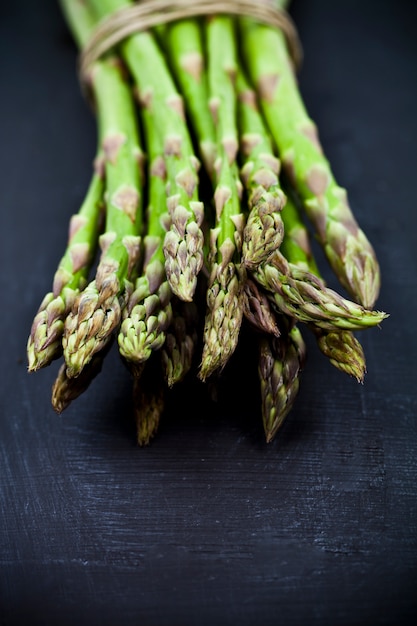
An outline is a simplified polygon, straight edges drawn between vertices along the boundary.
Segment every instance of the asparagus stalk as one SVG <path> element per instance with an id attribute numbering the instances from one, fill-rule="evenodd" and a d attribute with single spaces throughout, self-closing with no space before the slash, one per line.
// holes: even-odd
<path id="1" fill-rule="evenodd" d="M 238 96 L 238 116 L 240 124 L 240 144 L 243 157 L 243 166 L 240 173 L 248 195 L 248 205 L 250 210 L 243 236 L 243 261 L 250 270 L 266 260 L 281 244 L 284 232 L 281 211 L 285 203 L 285 196 L 280 186 L 278 176 L 280 167 L 280 163 L 274 154 L 272 144 L 263 120 L 257 108 L 256 95 L 249 85 L 241 69 L 237 75 L 236 85 Z"/>
<path id="2" fill-rule="evenodd" d="M 198 143 L 200 154 L 209 176 L 213 179 L 214 173 L 213 169 L 216 156 L 216 144 L 214 124 L 208 105 L 208 91 L 207 74 L 205 64 L 205 54 L 200 23 L 197 19 L 184 19 L 172 23 L 163 28 L 164 36 L 174 75 L 181 89 L 184 99 L 185 106 Z"/>
<path id="3" fill-rule="evenodd" d="M 198 322 L 198 311 L 195 302 L 184 302 L 176 298 L 173 303 L 173 316 L 171 324 L 166 333 L 166 340 L 161 350 L 161 356 L 162 372 L 168 387 L 172 387 L 178 382 L 182 381 L 191 368 L 198 340 L 197 326 Z"/>
<path id="4" fill-rule="evenodd" d="M 76 299 L 71 312 L 66 319 L 63 339 L 64 355 L 67 366 L 67 376 L 76 377 L 96 353 L 102 349 L 110 339 L 113 332 L 120 324 L 122 307 L 127 283 L 133 276 L 138 258 L 142 215 L 141 196 L 141 176 L 139 164 L 142 157 L 139 141 L 134 105 L 129 85 L 124 79 L 120 65 L 114 57 L 109 57 L 97 62 L 90 69 L 90 84 L 98 115 L 99 133 L 105 158 L 106 192 L 106 217 L 105 232 L 100 236 L 101 255 L 95 278 Z M 92 19 L 91 14 L 81 1 L 64 0 L 66 14 L 80 44 L 88 34 Z"/>
<path id="5" fill-rule="evenodd" d="M 92 265 L 97 247 L 100 227 L 99 223 L 103 205 L 103 173 L 102 155 L 95 160 L 94 172 L 87 193 L 78 213 L 72 216 L 70 221 L 67 247 L 54 275 L 52 291 L 45 296 L 33 321 L 27 345 L 28 369 L 32 372 L 48 365 L 55 359 L 62 355 L 62 338 L 64 327 L 64 322 L 71 309 L 77 295 L 85 287 L 89 271 Z"/>
<path id="6" fill-rule="evenodd" d="M 125 39 L 120 48 L 121 53 L 134 79 L 141 102 L 151 110 L 158 121 L 157 128 L 163 143 L 167 169 L 167 182 L 169 191 L 168 206 L 171 219 L 171 226 L 165 237 L 164 248 L 166 273 L 173 292 L 183 300 L 190 301 L 196 288 L 197 278 L 203 263 L 203 234 L 201 228 L 204 215 L 204 207 L 198 197 L 198 176 L 199 162 L 195 155 L 185 118 L 182 99 L 175 86 L 165 60 L 151 33 L 147 32 L 140 32 Z M 120 8 L 131 4 L 130 0 L 88 0 L 99 18 Z"/>
<path id="7" fill-rule="evenodd" d="M 160 349 L 165 340 L 165 334 L 172 317 L 171 299 L 172 293 L 165 271 L 164 263 L 163 240 L 167 229 L 163 226 L 166 221 L 166 169 L 162 146 L 156 131 L 157 123 L 150 111 L 145 108 L 143 112 L 149 162 L 148 183 L 149 187 L 148 226 L 143 242 L 145 252 L 142 273 L 136 280 L 135 288 L 129 296 L 122 314 L 123 319 L 118 336 L 119 350 L 124 358 L 139 363 L 146 361 L 154 350 Z"/>
<path id="8" fill-rule="evenodd" d="M 355 378 L 359 383 L 363 382 L 366 372 L 366 364 L 365 355 L 362 346 L 353 334 L 348 331 L 325 331 L 312 325 L 312 330 L 316 338 L 317 344 L 322 353 L 328 358 L 331 364 L 339 370 Z"/>
<path id="9" fill-rule="evenodd" d="M 280 333 L 275 313 L 272 308 L 270 300 L 264 290 L 251 278 L 248 276 L 244 286 L 243 311 L 245 318 L 254 328 L 267 334 L 271 334 L 278 337 Z"/>
<path id="10" fill-rule="evenodd" d="M 244 219 L 240 206 L 241 188 L 237 173 L 236 158 L 238 147 L 236 120 L 236 98 L 234 85 L 237 66 L 236 57 L 237 53 L 233 23 L 230 17 L 216 16 L 207 21 L 206 26 L 210 104 L 216 129 L 217 157 L 215 165 L 216 179 L 216 187 L 214 196 L 216 213 L 216 224 L 210 235 L 210 271 L 207 294 L 207 310 L 204 331 L 204 342 L 201 367 L 199 375 L 203 381 L 218 368 L 223 368 L 236 347 L 243 315 L 242 301 L 245 270 L 241 262 L 242 235 L 244 224 Z"/>
<path id="11" fill-rule="evenodd" d="M 310 272 L 288 262 L 280 251 L 276 251 L 270 260 L 256 269 L 253 276 L 264 288 L 270 292 L 270 298 L 281 312 L 300 321 L 307 323 L 313 323 L 317 326 L 326 330 L 358 330 L 378 325 L 387 317 L 386 313 L 378 311 L 370 311 L 355 303 L 344 298 L 334 290 L 327 288 L 322 280 Z"/>
<path id="12" fill-rule="evenodd" d="M 319 141 L 316 126 L 308 115 L 296 83 L 291 62 L 289 58 L 283 34 L 269 27 L 245 18 L 239 18 L 240 34 L 243 42 L 242 49 L 251 80 L 256 87 L 265 119 L 279 151 L 283 166 L 301 197 L 306 212 L 316 230 L 318 238 L 333 269 L 342 284 L 352 296 L 366 308 L 372 308 L 377 298 L 380 286 L 380 273 L 374 250 L 363 232 L 359 227 L 349 207 L 346 191 L 337 184 Z"/>
<path id="13" fill-rule="evenodd" d="M 70 378 L 67 374 L 65 361 L 60 367 L 52 388 L 52 395 L 51 399 L 52 405 L 56 413 L 60 414 L 76 399 L 85 392 L 93 381 L 101 372 L 104 360 L 113 342 L 109 341 L 101 351 L 93 355 L 93 357 L 76 378 Z"/>
<path id="14" fill-rule="evenodd" d="M 282 425 L 286 417 L 292 408 L 299 389 L 300 375 L 305 363 L 306 355 L 306 347 L 298 327 L 288 320 L 281 318 L 281 333 L 279 337 L 268 335 L 262 336 L 259 342 L 259 350 L 258 373 L 260 382 L 262 415 L 264 430 L 267 443 L 271 442 Z"/>
<path id="15" fill-rule="evenodd" d="M 137 441 L 140 446 L 144 446 L 148 445 L 156 434 L 158 429 L 161 417 L 165 407 L 165 391 L 163 379 L 161 375 L 159 353 L 157 353 L 153 358 L 148 360 L 141 376 L 133 376 L 133 404 L 137 435 Z"/>
<path id="16" fill-rule="evenodd" d="M 359 383 L 363 381 L 366 371 L 365 356 L 361 345 L 351 331 L 345 330 L 325 330 L 311 323 L 310 327 L 316 338 L 318 347 L 336 368 L 356 378 Z M 308 232 L 298 212 L 292 193 L 287 192 L 287 203 L 283 215 L 285 227 L 285 236 L 281 248 L 283 254 L 288 261 L 295 265 L 320 277 L 319 270 L 315 262 L 310 245 Z"/>

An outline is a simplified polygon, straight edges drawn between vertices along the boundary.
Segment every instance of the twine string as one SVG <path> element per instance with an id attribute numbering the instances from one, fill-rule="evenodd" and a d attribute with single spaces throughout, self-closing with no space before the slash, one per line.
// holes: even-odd
<path id="1" fill-rule="evenodd" d="M 300 66 L 302 55 L 301 46 L 295 26 L 287 12 L 274 6 L 270 0 L 214 0 L 142 0 L 141 2 L 123 7 L 102 19 L 94 30 L 88 42 L 81 52 L 79 60 L 79 71 L 82 84 L 86 85 L 88 81 L 88 72 L 92 64 L 127 37 L 136 33 L 160 25 L 188 18 L 218 14 L 223 14 L 247 17 L 281 30 L 285 37 L 289 53 L 296 68 Z"/>

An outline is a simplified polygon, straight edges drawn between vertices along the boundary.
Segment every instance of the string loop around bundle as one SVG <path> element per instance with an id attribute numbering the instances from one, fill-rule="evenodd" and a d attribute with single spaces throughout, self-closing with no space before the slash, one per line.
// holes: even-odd
<path id="1" fill-rule="evenodd" d="M 88 75 L 88 71 L 92 64 L 128 37 L 138 32 L 150 29 L 156 26 L 188 18 L 220 14 L 234 16 L 247 17 L 272 27 L 280 29 L 285 37 L 289 53 L 296 68 L 300 65 L 302 54 L 301 46 L 295 26 L 287 12 L 274 6 L 273 0 L 224 0 L 220 2 L 216 0 L 143 0 L 137 3 L 123 7 L 101 20 L 93 32 L 87 44 L 80 53 L 79 66 L 81 83 L 86 84 Z"/>

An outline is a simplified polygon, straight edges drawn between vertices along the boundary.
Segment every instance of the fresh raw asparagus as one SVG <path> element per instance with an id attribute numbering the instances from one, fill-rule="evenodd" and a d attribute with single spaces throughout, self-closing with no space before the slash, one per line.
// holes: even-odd
<path id="1" fill-rule="evenodd" d="M 166 160 L 169 195 L 167 204 L 171 219 L 171 226 L 165 237 L 164 246 L 166 273 L 172 289 L 177 296 L 187 301 L 192 299 L 197 283 L 197 276 L 203 264 L 203 235 L 201 228 L 204 215 L 204 208 L 198 197 L 198 176 L 199 162 L 194 153 L 191 139 L 185 119 L 182 98 L 178 93 L 164 57 L 150 32 L 139 32 L 125 40 L 120 47 L 120 51 L 135 81 L 140 101 L 148 107 L 158 121 L 157 130 L 160 134 Z M 98 18 L 132 3 L 128 0 L 88 0 Z"/>
<path id="2" fill-rule="evenodd" d="M 185 302 L 175 298 L 172 303 L 173 315 L 171 323 L 166 333 L 166 340 L 161 349 L 161 361 L 163 376 L 169 388 L 178 382 L 182 381 L 191 368 L 196 351 L 198 340 L 198 310 L 195 302 Z"/>
<path id="3" fill-rule="evenodd" d="M 271 335 L 263 335 L 259 342 L 259 350 L 258 373 L 260 382 L 262 415 L 266 442 L 270 444 L 293 406 L 296 397 L 299 389 L 300 377 L 306 358 L 306 347 L 298 327 L 282 316 L 280 326 L 281 332 L 279 338 Z"/>
<path id="4" fill-rule="evenodd" d="M 366 363 L 363 348 L 351 331 L 345 330 L 326 330 L 311 323 L 310 327 L 316 338 L 318 347 L 336 368 L 356 378 L 359 382 L 363 381 L 366 371 Z M 308 232 L 297 209 L 292 193 L 287 191 L 287 201 L 283 215 L 285 227 L 285 236 L 281 248 L 282 252 L 287 260 L 296 266 L 320 277 L 319 271 L 314 259 L 310 245 Z"/>
<path id="5" fill-rule="evenodd" d="M 243 261 L 250 270 L 266 260 L 280 246 L 284 232 L 281 211 L 285 203 L 285 196 L 281 188 L 278 177 L 280 166 L 280 162 L 274 154 L 271 140 L 266 129 L 262 118 L 257 108 L 256 94 L 250 87 L 242 70 L 238 70 L 236 85 L 238 96 L 238 117 L 240 124 L 240 145 L 243 156 L 243 165 L 241 173 L 248 197 L 248 203 L 250 211 L 244 232 L 243 243 Z"/>
<path id="6" fill-rule="evenodd" d="M 267 263 L 260 265 L 253 273 L 255 279 L 270 293 L 270 297 L 280 312 L 306 323 L 313 323 L 317 326 L 326 330 L 358 330 L 379 325 L 388 315 L 383 312 L 366 310 L 361 305 L 344 298 L 334 290 L 328 288 L 320 278 L 310 272 L 288 262 L 280 251 L 276 251 Z"/>
<path id="7" fill-rule="evenodd" d="M 144 109 L 143 114 L 149 162 L 148 174 L 149 198 L 147 213 L 147 233 L 143 240 L 144 253 L 143 270 L 136 280 L 134 289 L 128 298 L 122 313 L 123 319 L 118 336 L 119 350 L 124 358 L 139 363 L 147 360 L 153 351 L 161 348 L 165 340 L 165 333 L 171 322 L 172 315 L 171 302 L 172 292 L 165 271 L 164 263 L 163 242 L 166 230 L 164 226 L 166 222 L 166 167 L 161 143 L 156 128 L 156 122 L 149 110 Z"/>
<path id="8" fill-rule="evenodd" d="M 65 362 L 61 365 L 53 385 L 52 390 L 51 402 L 56 413 L 60 414 L 75 400 L 83 393 L 85 392 L 93 381 L 101 372 L 104 360 L 113 342 L 111 339 L 99 352 L 95 353 L 87 365 L 82 370 L 78 376 L 70 378 L 67 374 L 67 368 Z"/>
<path id="9" fill-rule="evenodd" d="M 121 355 L 133 379 L 133 405 L 139 445 L 147 445 L 157 432 L 168 390 L 191 370 L 203 330 L 201 363 L 198 375 L 209 387 L 217 381 L 237 345 L 244 317 L 257 341 L 261 408 L 266 442 L 272 441 L 294 403 L 307 351 L 297 321 L 303 322 L 314 333 L 318 346 L 334 366 L 362 381 L 365 373 L 364 351 L 351 331 L 378 325 L 387 315 L 371 309 L 379 291 L 379 271 L 374 252 L 349 209 L 345 191 L 338 186 L 320 146 L 315 125 L 308 116 L 295 81 L 283 34 L 243 16 L 233 18 L 224 14 L 201 18 L 189 18 L 129 36 L 99 60 L 81 67 L 98 121 L 99 159 L 85 202 L 71 222 L 68 246 L 54 278 L 53 292 L 46 296 L 33 323 L 28 345 L 29 370 L 39 369 L 64 352 L 65 362 L 59 371 L 52 392 L 52 405 L 59 414 L 88 387 L 99 371 L 116 334 Z M 129 0 L 61 0 L 63 10 L 79 47 L 83 49 L 99 19 L 133 3 Z M 340 281 L 359 303 L 351 302 L 326 286 L 313 257 L 306 228 L 296 207 L 298 196 Z M 213 188 L 213 211 L 199 200 L 199 165 L 195 150 L 201 159 Z M 98 241 L 102 249 L 95 278 L 86 285 Z M 141 173 L 140 129 L 144 131 L 147 166 Z M 206 302 L 204 331 L 199 324 L 200 286 Z M 142 195 L 146 194 L 147 218 L 142 221 Z M 102 198 L 105 215 L 104 233 L 99 218 Z M 267 0 L 283 8 L 288 0 Z M 183 0 L 168 9 L 188 6 Z M 280 162 L 286 174 L 280 178 Z"/>
<path id="10" fill-rule="evenodd" d="M 245 273 L 241 260 L 241 251 L 244 220 L 240 204 L 241 186 L 237 175 L 236 158 L 238 147 L 238 138 L 236 120 L 236 95 L 234 85 L 237 68 L 237 54 L 233 20 L 225 16 L 216 16 L 207 20 L 206 27 L 210 104 L 216 129 L 217 157 L 215 164 L 216 187 L 214 196 L 216 213 L 216 223 L 210 234 L 210 271 L 207 294 L 207 309 L 204 332 L 204 342 L 201 366 L 199 376 L 203 381 L 217 369 L 224 367 L 236 347 L 243 315 L 242 305 L 244 277 Z"/>
<path id="11" fill-rule="evenodd" d="M 105 159 L 106 190 L 105 194 L 106 208 L 105 232 L 100 236 L 101 255 L 95 278 L 76 299 L 71 312 L 66 318 L 63 339 L 64 355 L 67 366 L 67 376 L 73 377 L 79 374 L 95 353 L 101 350 L 111 338 L 113 332 L 120 324 L 122 308 L 128 282 L 134 274 L 138 258 L 142 215 L 142 186 L 140 164 L 142 158 L 134 105 L 130 88 L 123 76 L 122 68 L 114 57 L 109 57 L 95 63 L 90 69 L 89 80 L 97 112 L 101 145 Z M 81 45 L 91 23 L 91 15 L 86 7 L 76 11 L 74 7 L 80 7 L 80 1 L 65 0 L 66 13 L 72 15 L 71 24 Z"/>
<path id="12" fill-rule="evenodd" d="M 278 337 L 280 332 L 277 322 L 277 316 L 274 310 L 266 292 L 251 278 L 247 277 L 244 285 L 243 312 L 245 318 L 254 328 L 267 334 L 271 334 Z"/>
<path id="13" fill-rule="evenodd" d="M 160 368 L 160 364 L 159 353 L 155 353 L 147 362 L 140 377 L 136 376 L 133 377 L 133 389 L 132 393 L 134 414 L 135 418 L 137 435 L 137 441 L 140 446 L 144 446 L 148 445 L 157 432 L 162 414 L 165 407 L 165 399 L 166 391 Z"/>
<path id="14" fill-rule="evenodd" d="M 332 267 L 342 284 L 354 298 L 366 308 L 372 308 L 379 293 L 380 281 L 379 267 L 374 250 L 363 232 L 359 227 L 349 207 L 346 191 L 337 184 L 319 141 L 316 127 L 308 115 L 298 89 L 283 34 L 276 30 L 242 17 L 239 22 L 243 53 L 252 83 L 256 86 L 264 116 L 272 136 L 278 148 L 283 166 L 301 197 L 306 212 L 315 227 L 318 238 Z"/>
<path id="15" fill-rule="evenodd" d="M 362 346 L 352 332 L 346 331 L 326 331 L 313 325 L 311 329 L 316 337 L 317 344 L 322 353 L 328 358 L 331 364 L 339 370 L 355 378 L 359 382 L 363 382 L 366 372 L 366 361 L 364 352 Z"/>
<path id="16" fill-rule="evenodd" d="M 100 229 L 100 219 L 103 207 L 103 170 L 102 155 L 95 160 L 94 172 L 86 196 L 78 213 L 72 216 L 69 227 L 68 244 L 54 277 L 52 291 L 45 296 L 33 321 L 27 345 L 28 365 L 29 371 L 36 371 L 48 365 L 55 359 L 62 355 L 62 338 L 64 327 L 64 322 L 71 309 L 77 295 L 86 285 L 88 274 L 94 260 Z"/>
<path id="17" fill-rule="evenodd" d="M 213 168 L 216 156 L 216 142 L 214 125 L 208 103 L 209 98 L 208 93 L 207 72 L 201 26 L 198 20 L 192 19 L 186 19 L 168 24 L 163 30 L 163 36 L 166 44 L 174 75 L 183 93 L 185 106 L 198 143 L 200 155 L 204 165 L 210 177 L 213 178 L 214 174 Z"/>

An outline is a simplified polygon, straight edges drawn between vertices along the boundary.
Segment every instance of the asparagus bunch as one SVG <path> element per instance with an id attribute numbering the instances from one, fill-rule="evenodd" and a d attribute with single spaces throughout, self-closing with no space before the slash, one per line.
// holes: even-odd
<path id="1" fill-rule="evenodd" d="M 98 156 L 90 187 L 78 214 L 72 218 L 68 245 L 56 273 L 52 292 L 46 296 L 34 320 L 28 343 L 29 371 L 41 368 L 63 353 L 65 359 L 53 387 L 52 402 L 57 413 L 63 411 L 96 377 L 115 338 L 122 358 L 133 377 L 133 407 L 139 445 L 147 445 L 157 432 L 168 389 L 187 378 L 199 356 L 198 378 L 210 385 L 232 358 L 240 337 L 241 324 L 247 324 L 258 347 L 258 375 L 261 394 L 260 410 L 266 441 L 272 441 L 294 404 L 306 358 L 303 328 L 314 333 L 319 349 L 335 367 L 362 382 L 366 371 L 363 348 L 352 332 L 381 324 L 387 314 L 372 309 L 378 293 L 380 278 L 375 253 L 348 206 L 346 192 L 337 185 L 298 90 L 283 33 L 249 18 L 218 14 L 202 20 L 192 17 L 127 37 L 122 43 L 88 68 L 88 86 L 98 124 Z M 132 4 L 129 0 L 61 0 L 65 15 L 80 47 L 85 45 L 95 24 L 108 14 Z M 296 205 L 298 201 L 315 230 L 326 255 L 342 286 L 353 296 L 354 302 L 326 286 L 311 251 L 306 225 Z M 94 278 L 88 282 L 98 243 L 102 249 Z M 200 177 L 203 172 L 206 183 L 203 194 Z M 275 0 L 275 5 L 284 6 L 286 0 Z"/>

